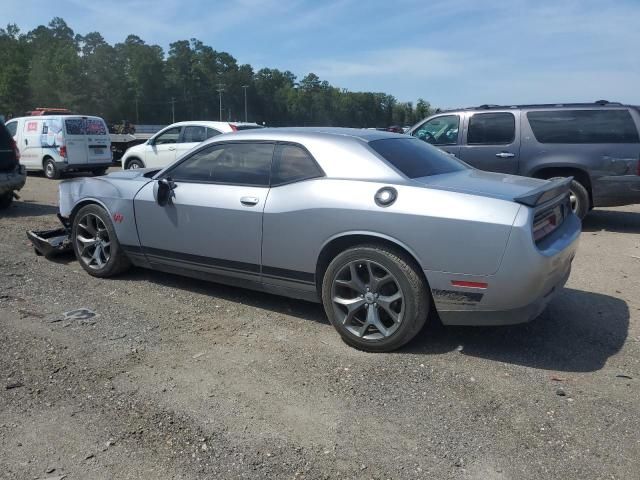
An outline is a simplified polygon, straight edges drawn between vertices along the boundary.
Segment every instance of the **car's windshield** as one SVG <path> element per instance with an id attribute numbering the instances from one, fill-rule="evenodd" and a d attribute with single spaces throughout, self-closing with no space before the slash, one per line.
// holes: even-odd
<path id="1" fill-rule="evenodd" d="M 389 138 L 369 142 L 369 146 L 385 160 L 409 178 L 416 178 L 460 171 L 469 167 L 454 157 L 415 138 Z"/>

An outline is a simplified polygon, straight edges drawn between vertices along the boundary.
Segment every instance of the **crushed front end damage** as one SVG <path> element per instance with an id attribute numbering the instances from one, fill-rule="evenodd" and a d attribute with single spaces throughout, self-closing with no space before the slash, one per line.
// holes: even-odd
<path id="1" fill-rule="evenodd" d="M 27 231 L 27 236 L 31 242 L 37 255 L 42 255 L 48 258 L 68 252 L 72 251 L 71 236 L 71 227 L 67 219 L 63 218 L 60 214 L 56 214 L 63 226 L 57 229 L 43 230 L 33 230 Z"/>

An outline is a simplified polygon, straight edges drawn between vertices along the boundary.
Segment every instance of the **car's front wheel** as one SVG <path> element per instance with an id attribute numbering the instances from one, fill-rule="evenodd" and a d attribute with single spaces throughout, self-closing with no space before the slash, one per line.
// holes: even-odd
<path id="1" fill-rule="evenodd" d="M 72 243 L 76 257 L 85 271 L 93 276 L 103 278 L 116 275 L 128 269 L 132 265 L 118 241 L 115 230 L 107 212 L 100 205 L 91 204 L 81 208 L 74 217 L 72 225 Z"/>
<path id="2" fill-rule="evenodd" d="M 322 291 L 323 305 L 329 319 L 346 343 L 359 349 L 374 352 L 385 352 L 395 350 L 408 342 L 419 332 L 426 322 L 429 311 L 430 299 L 425 281 L 417 268 L 410 259 L 401 253 L 383 246 L 371 245 L 363 245 L 351 248 L 337 255 L 329 265 L 323 278 Z"/>

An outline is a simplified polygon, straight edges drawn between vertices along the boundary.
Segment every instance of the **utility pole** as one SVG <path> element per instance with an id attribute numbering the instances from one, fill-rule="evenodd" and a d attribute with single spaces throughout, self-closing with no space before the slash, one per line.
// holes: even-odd
<path id="1" fill-rule="evenodd" d="M 219 120 L 222 121 L 222 94 L 225 90 L 225 85 L 221 83 L 218 83 L 218 87 L 217 91 L 219 94 Z"/>
<path id="2" fill-rule="evenodd" d="M 171 101 L 172 117 L 172 123 L 175 123 L 175 97 L 172 97 Z"/>
<path id="3" fill-rule="evenodd" d="M 242 87 L 244 91 L 244 107 L 245 119 L 245 123 L 249 122 L 248 121 L 247 106 L 247 87 L 248 89 L 249 85 L 242 85 Z"/>

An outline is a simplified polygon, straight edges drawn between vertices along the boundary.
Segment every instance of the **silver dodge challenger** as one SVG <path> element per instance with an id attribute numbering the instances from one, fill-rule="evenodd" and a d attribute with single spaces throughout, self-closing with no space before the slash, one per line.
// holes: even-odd
<path id="1" fill-rule="evenodd" d="M 286 128 L 253 130 L 218 136 L 202 143 L 164 169 L 140 169 L 65 181 L 59 187 L 60 217 L 68 227 L 69 241 L 82 267 L 94 277 L 108 277 L 122 273 L 133 265 L 322 303 L 330 321 L 347 344 L 363 350 L 379 352 L 395 350 L 413 338 L 429 319 L 438 318 L 446 325 L 499 325 L 525 322 L 537 317 L 568 278 L 582 226 L 569 207 L 569 179 L 549 181 L 480 171 L 417 139 L 380 131 L 332 128 Z"/>

